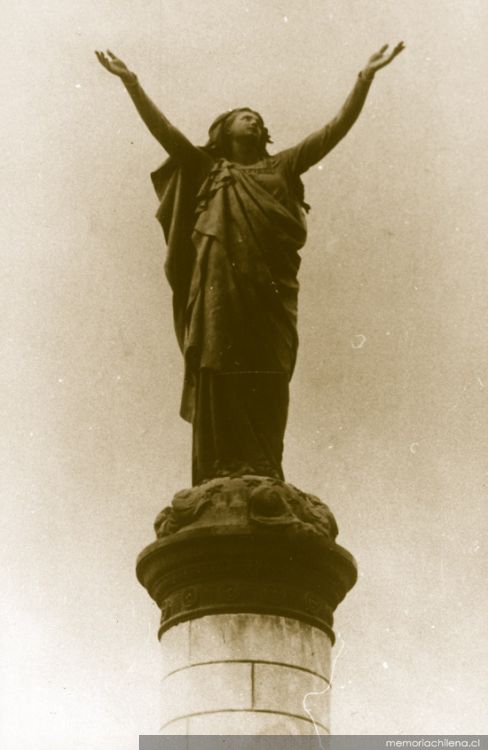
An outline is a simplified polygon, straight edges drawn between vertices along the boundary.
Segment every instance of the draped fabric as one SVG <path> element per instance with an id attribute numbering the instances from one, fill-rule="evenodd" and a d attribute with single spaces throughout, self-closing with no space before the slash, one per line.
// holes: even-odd
<path id="1" fill-rule="evenodd" d="M 192 237 L 196 258 L 187 307 L 188 332 L 186 342 L 187 361 L 197 361 L 201 367 L 230 372 L 279 372 L 291 377 L 295 362 L 297 342 L 296 331 L 299 257 L 297 251 L 305 242 L 305 228 L 247 172 L 222 159 L 217 163 L 200 191 L 196 221 Z"/>
<path id="2" fill-rule="evenodd" d="M 203 368 L 197 372 L 193 428 L 192 463 L 192 478 L 194 484 L 216 476 L 238 474 L 252 474 L 284 478 L 281 466 L 283 450 L 283 443 L 288 411 L 288 380 L 285 375 L 256 373 L 223 373 Z"/>
<path id="3" fill-rule="evenodd" d="M 300 211 L 292 213 L 258 181 L 250 170 L 223 159 L 212 164 L 186 165 L 174 163 L 170 159 L 152 178 L 161 200 L 158 217 L 163 226 L 168 247 L 165 270 L 173 291 L 174 317 L 178 341 L 185 359 L 185 377 L 181 410 L 182 416 L 194 424 L 193 475 L 194 482 L 246 466 L 257 472 L 282 476 L 281 461 L 288 403 L 288 383 L 295 365 L 297 349 L 297 313 L 299 250 L 305 242 L 306 230 Z M 212 423 L 219 434 L 212 433 Z"/>

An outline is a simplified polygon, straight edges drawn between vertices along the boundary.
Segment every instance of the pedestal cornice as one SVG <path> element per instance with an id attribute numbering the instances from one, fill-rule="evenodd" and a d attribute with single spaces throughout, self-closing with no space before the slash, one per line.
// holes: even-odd
<path id="1" fill-rule="evenodd" d="M 337 525 L 329 508 L 317 498 L 277 479 L 250 476 L 215 479 L 177 494 L 172 504 L 158 515 L 155 524 L 157 540 L 142 551 L 137 561 L 137 577 L 161 609 L 161 633 L 179 623 L 206 615 L 242 612 L 280 615 L 303 621 L 320 628 L 333 640 L 333 611 L 357 580 L 357 570 L 353 556 L 336 543 Z"/>

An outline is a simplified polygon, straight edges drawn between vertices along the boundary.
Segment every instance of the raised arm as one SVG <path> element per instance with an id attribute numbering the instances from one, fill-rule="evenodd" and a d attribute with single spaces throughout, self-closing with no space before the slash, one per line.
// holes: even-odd
<path id="1" fill-rule="evenodd" d="M 130 70 L 123 61 L 108 50 L 106 56 L 103 52 L 95 51 L 97 58 L 103 67 L 122 81 L 142 119 L 151 133 L 169 154 L 180 161 L 188 161 L 202 158 L 202 153 L 169 121 L 152 101 L 142 88 L 135 73 Z"/>
<path id="2" fill-rule="evenodd" d="M 284 152 L 290 160 L 292 169 L 296 174 L 301 174 L 325 157 L 345 136 L 358 118 L 363 106 L 373 79 L 376 72 L 390 63 L 405 48 L 402 41 L 391 52 L 387 53 L 388 45 L 384 46 L 370 57 L 366 66 L 362 69 L 350 94 L 337 116 L 323 127 L 306 138 L 296 146 Z"/>

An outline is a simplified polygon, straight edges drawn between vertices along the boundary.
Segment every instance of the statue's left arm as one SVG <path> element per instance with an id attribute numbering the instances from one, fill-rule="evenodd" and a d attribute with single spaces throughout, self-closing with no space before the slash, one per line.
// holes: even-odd
<path id="1" fill-rule="evenodd" d="M 291 159 L 293 172 L 301 174 L 325 157 L 346 135 L 357 120 L 366 100 L 372 82 L 376 72 L 387 65 L 405 48 L 401 42 L 391 52 L 387 53 L 388 44 L 370 57 L 366 66 L 362 69 L 350 94 L 337 116 L 320 129 L 310 135 L 294 147 L 286 152 Z"/>

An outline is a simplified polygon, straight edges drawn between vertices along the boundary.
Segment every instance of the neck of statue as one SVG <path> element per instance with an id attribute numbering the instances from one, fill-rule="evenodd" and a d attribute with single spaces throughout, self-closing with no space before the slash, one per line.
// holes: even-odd
<path id="1" fill-rule="evenodd" d="M 258 146 L 253 142 L 247 142 L 243 140 L 233 140 L 231 145 L 230 152 L 231 161 L 247 165 L 258 162 L 262 158 Z"/>

